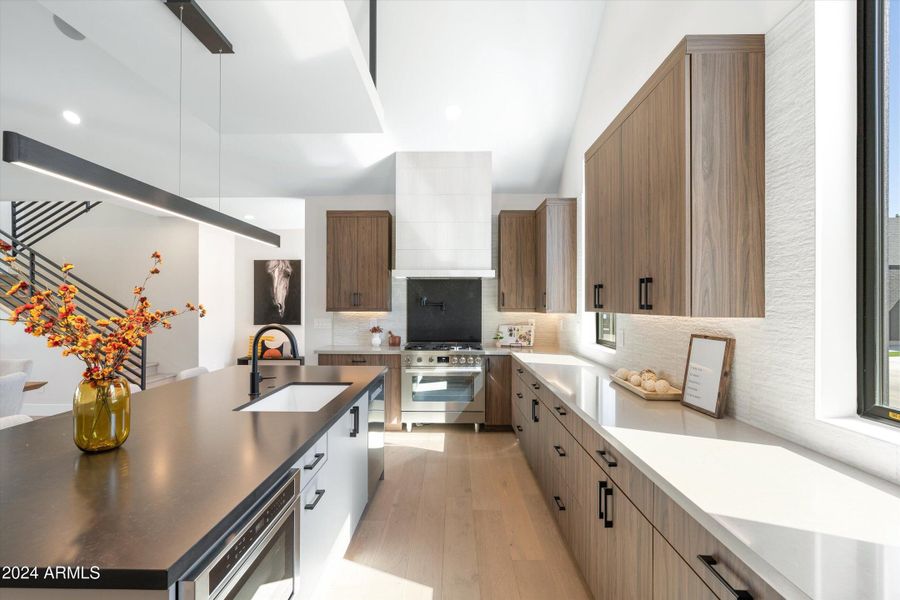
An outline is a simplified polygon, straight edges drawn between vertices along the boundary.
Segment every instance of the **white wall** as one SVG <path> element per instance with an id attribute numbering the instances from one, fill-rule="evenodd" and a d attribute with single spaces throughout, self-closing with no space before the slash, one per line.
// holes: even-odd
<path id="1" fill-rule="evenodd" d="M 255 260 L 284 259 L 302 261 L 302 273 L 293 275 L 302 277 L 308 272 L 305 247 L 305 231 L 301 229 L 283 230 L 271 229 L 281 237 L 281 247 L 276 248 L 242 237 L 236 237 L 233 265 L 234 277 L 234 337 L 229 364 L 234 364 L 234 359 L 241 356 L 246 356 L 249 345 L 249 337 L 255 334 L 259 326 L 254 325 L 253 312 L 253 265 Z M 302 317 L 304 324 L 287 326 L 297 338 L 300 354 L 305 355 L 305 332 L 306 315 Z M 301 297 L 301 302 L 305 308 L 308 296 L 307 292 L 308 280 L 304 276 Z M 303 210 L 299 205 L 297 210 Z M 281 335 L 273 331 L 276 336 Z"/>
<path id="2" fill-rule="evenodd" d="M 198 302 L 198 225 L 193 222 L 173 217 L 157 217 L 141 212 L 103 203 L 86 215 L 79 218 L 37 244 L 36 249 L 58 263 L 71 262 L 76 266 L 74 273 L 129 307 L 133 300 L 132 287 L 142 283 L 152 263 L 150 256 L 153 251 L 160 250 L 164 259 L 160 273 L 148 285 L 147 295 L 155 308 L 181 308 L 187 301 Z M 172 330 L 156 330 L 148 340 L 150 361 L 159 363 L 160 372 L 174 372 L 197 365 L 199 324 L 197 314 L 185 314 L 174 319 Z"/>
<path id="3" fill-rule="evenodd" d="M 896 482 L 900 480 L 900 448 L 894 444 L 829 424 L 816 418 L 817 353 L 830 351 L 816 344 L 817 281 L 817 213 L 839 199 L 833 193 L 820 195 L 817 189 L 817 102 L 816 77 L 823 74 L 816 66 L 818 36 L 815 30 L 817 8 L 813 3 L 701 2 L 613 3 L 608 4 L 563 177 L 561 195 L 582 195 L 583 153 L 676 43 L 686 33 L 766 32 L 766 319 L 696 319 L 623 315 L 618 318 L 619 346 L 613 354 L 593 344 L 593 315 L 583 313 L 579 349 L 585 356 L 611 366 L 653 367 L 680 382 L 690 333 L 718 333 L 735 337 L 737 342 L 727 410 L 737 418 Z M 821 377 L 837 381 L 853 371 L 852 361 L 834 364 Z M 853 322 L 853 312 L 827 326 L 839 329 L 845 340 L 847 331 L 843 324 Z M 847 107 L 830 113 L 848 118 Z M 853 188 L 843 182 L 838 189 L 846 194 Z M 836 43 L 835 38 L 822 37 L 820 43 Z M 583 270 L 583 242 L 578 263 Z M 845 135 L 846 127 L 840 126 L 836 135 Z M 843 201 L 856 202 L 852 193 Z"/>
<path id="4" fill-rule="evenodd" d="M 307 334 L 306 353 L 309 364 L 313 364 L 315 350 L 330 345 L 368 345 L 370 338 L 368 328 L 374 323 L 401 336 L 404 344 L 407 340 L 406 321 L 406 279 L 392 279 L 392 311 L 376 313 L 330 313 L 325 311 L 325 258 L 326 246 L 325 211 L 330 210 L 394 210 L 393 196 L 353 196 L 348 197 L 323 197 L 307 199 L 307 228 L 306 251 L 308 266 L 306 284 L 308 291 L 306 309 Z M 536 322 L 536 344 L 556 346 L 561 342 L 561 337 L 576 331 L 577 320 L 574 315 L 544 315 L 536 313 L 500 313 L 497 309 L 497 279 L 482 279 L 482 327 L 484 340 L 489 341 L 499 324 L 520 323 L 533 318 Z M 497 269 L 497 214 L 504 209 L 535 209 L 546 196 L 536 194 L 494 194 L 492 200 L 492 268 Z"/>
<path id="5" fill-rule="evenodd" d="M 204 304 L 208 315 L 199 321 L 198 342 L 198 365 L 214 370 L 234 364 L 235 336 L 237 321 L 235 308 L 237 295 L 245 289 L 236 285 L 236 236 L 226 231 L 206 225 L 200 225 L 198 235 L 198 292 L 197 301 Z"/>

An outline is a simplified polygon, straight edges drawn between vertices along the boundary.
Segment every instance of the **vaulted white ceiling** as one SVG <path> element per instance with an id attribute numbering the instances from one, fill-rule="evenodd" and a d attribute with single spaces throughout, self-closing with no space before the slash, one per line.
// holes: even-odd
<path id="1" fill-rule="evenodd" d="M 235 55 L 222 57 L 222 195 L 272 198 L 393 192 L 393 153 L 398 150 L 492 150 L 495 192 L 555 193 L 601 17 L 600 1 L 534 1 L 380 0 L 378 4 L 377 90 L 368 75 L 366 60 L 343 1 L 203 0 L 199 3 L 234 44 Z M 25 134 L 174 192 L 179 189 L 179 96 L 182 100 L 181 194 L 190 197 L 218 196 L 219 62 L 185 30 L 182 83 L 179 87 L 179 23 L 160 0 L 3 0 L 0 4 L 0 127 Z M 85 193 L 5 163 L 0 166 L 0 200 L 39 198 L 81 199 Z M 67 38 L 52 23 L 54 12 L 86 36 L 82 42 Z M 59 116 L 67 108 L 81 114 L 83 124 L 72 127 Z"/>

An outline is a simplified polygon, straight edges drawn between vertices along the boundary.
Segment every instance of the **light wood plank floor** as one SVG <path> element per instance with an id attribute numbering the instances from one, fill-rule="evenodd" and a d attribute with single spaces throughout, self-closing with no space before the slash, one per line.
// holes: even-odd
<path id="1" fill-rule="evenodd" d="M 590 594 L 564 542 L 512 432 L 474 432 L 470 426 L 428 426 L 415 428 L 413 432 L 386 433 L 385 475 L 343 558 L 327 576 L 320 595 L 323 600 L 370 599 L 434 600 L 443 599 L 590 599 Z"/>

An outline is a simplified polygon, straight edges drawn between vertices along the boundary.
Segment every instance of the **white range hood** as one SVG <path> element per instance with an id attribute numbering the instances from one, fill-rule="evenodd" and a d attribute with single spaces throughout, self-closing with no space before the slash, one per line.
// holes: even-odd
<path id="1" fill-rule="evenodd" d="M 492 197 L 490 152 L 398 152 L 396 156 L 395 227 L 395 269 L 392 274 L 397 278 L 493 278 L 491 215 Z"/>

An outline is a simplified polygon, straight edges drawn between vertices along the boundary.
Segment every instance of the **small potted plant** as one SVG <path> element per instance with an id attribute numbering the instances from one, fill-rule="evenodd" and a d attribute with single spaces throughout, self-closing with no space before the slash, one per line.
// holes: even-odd
<path id="1" fill-rule="evenodd" d="M 384 330 L 379 326 L 375 325 L 368 330 L 372 335 L 371 342 L 372 347 L 381 347 L 382 339 L 381 335 Z"/>
<path id="2" fill-rule="evenodd" d="M 502 341 L 504 338 L 503 334 L 498 330 L 493 337 L 495 344 L 496 347 L 499 348 L 502 346 Z"/>

